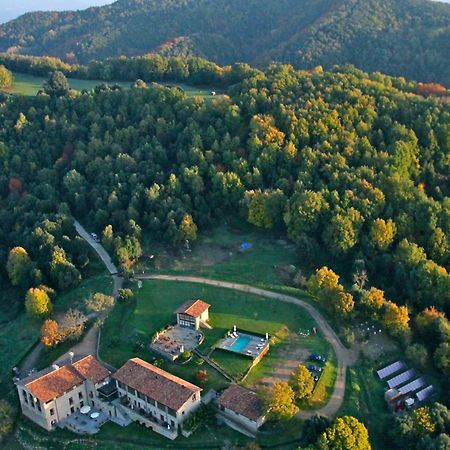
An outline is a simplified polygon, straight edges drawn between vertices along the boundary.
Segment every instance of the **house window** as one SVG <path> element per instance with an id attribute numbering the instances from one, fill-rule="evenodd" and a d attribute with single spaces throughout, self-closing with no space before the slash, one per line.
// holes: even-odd
<path id="1" fill-rule="evenodd" d="M 175 427 L 175 423 L 172 419 L 170 422 L 170 423 L 172 427 Z"/>
<path id="2" fill-rule="evenodd" d="M 50 415 L 53 416 L 54 414 L 54 410 L 52 407 L 49 411 Z"/>
<path id="3" fill-rule="evenodd" d="M 168 414 L 174 417 L 176 417 L 176 411 L 174 409 L 168 408 L 167 407 Z"/>
<path id="4" fill-rule="evenodd" d="M 79 399 L 82 399 L 83 397 L 83 393 L 81 392 L 80 391 L 78 395 Z"/>
<path id="5" fill-rule="evenodd" d="M 23 397 L 25 402 L 28 403 L 28 398 L 27 393 L 24 389 L 22 392 Z"/>
<path id="6" fill-rule="evenodd" d="M 93 398 L 93 394 L 94 395 L 92 391 L 90 392 L 89 393 L 89 397 L 92 398 Z"/>
<path id="7" fill-rule="evenodd" d="M 75 411 L 74 407 L 73 406 L 70 408 L 70 412 L 73 414 Z"/>
<path id="8" fill-rule="evenodd" d="M 40 402 L 38 402 L 37 405 L 39 411 L 41 412 L 42 410 Z"/>
<path id="9" fill-rule="evenodd" d="M 155 406 L 155 401 L 152 399 L 148 398 L 148 403 L 152 404 L 151 405 Z"/>
<path id="10" fill-rule="evenodd" d="M 196 394 L 193 394 L 192 399 L 194 402 L 196 399 Z"/>
<path id="11" fill-rule="evenodd" d="M 84 402 L 82 399 L 80 402 L 80 408 L 84 406 Z"/>
<path id="12" fill-rule="evenodd" d="M 73 399 L 71 396 L 69 399 L 69 405 L 73 405 Z"/>

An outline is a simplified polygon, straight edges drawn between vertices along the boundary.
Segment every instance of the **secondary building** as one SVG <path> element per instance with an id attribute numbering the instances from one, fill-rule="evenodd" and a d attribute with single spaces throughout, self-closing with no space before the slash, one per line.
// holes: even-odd
<path id="1" fill-rule="evenodd" d="M 221 419 L 228 425 L 237 430 L 246 434 L 255 435 L 259 428 L 265 422 L 265 410 L 263 402 L 257 394 L 236 384 L 232 384 L 222 393 L 217 402 Z"/>
<path id="2" fill-rule="evenodd" d="M 177 324 L 181 326 L 193 328 L 197 330 L 203 325 L 210 328 L 207 322 L 209 318 L 209 311 L 210 305 L 202 300 L 198 299 L 196 300 L 191 300 L 186 302 L 182 305 L 176 310 L 177 320 Z"/>
<path id="3" fill-rule="evenodd" d="M 132 419 L 172 439 L 177 437 L 179 428 L 187 417 L 201 405 L 201 388 L 138 358 L 132 358 L 112 376 L 117 384 L 118 394 L 122 404 L 129 410 L 129 414 Z"/>
<path id="4" fill-rule="evenodd" d="M 111 372 L 107 369 L 92 356 L 89 355 L 76 361 L 61 366 L 55 365 L 21 380 L 15 381 L 23 414 L 34 422 L 47 430 L 52 430 L 58 424 L 85 406 L 92 406 L 97 407 L 100 402 L 98 391 L 101 387 L 108 383 Z"/>

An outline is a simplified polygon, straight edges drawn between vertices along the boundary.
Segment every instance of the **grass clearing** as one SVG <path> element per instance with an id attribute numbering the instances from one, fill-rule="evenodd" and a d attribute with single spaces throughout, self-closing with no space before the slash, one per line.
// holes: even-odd
<path id="1" fill-rule="evenodd" d="M 301 308 L 272 299 L 263 298 L 254 295 L 222 288 L 198 284 L 151 280 L 145 282 L 138 294 L 135 302 L 128 304 L 119 303 L 109 315 L 103 328 L 100 349 L 101 358 L 117 367 L 121 365 L 129 358 L 137 356 L 152 361 L 155 357 L 148 348 L 151 336 L 157 331 L 170 324 L 174 323 L 176 319 L 174 312 L 178 306 L 188 299 L 201 298 L 212 305 L 210 312 L 210 323 L 214 329 L 204 330 L 205 340 L 198 349 L 205 354 L 209 353 L 211 347 L 235 325 L 240 329 L 261 334 L 268 333 L 277 343 L 251 373 L 269 373 L 274 364 L 272 360 L 277 355 L 278 343 L 282 342 L 289 329 L 296 333 L 299 328 L 311 328 L 316 324 L 308 313 Z M 183 366 L 177 363 L 163 362 L 163 368 L 195 383 L 199 383 L 195 375 L 199 369 L 208 370 L 209 378 L 204 387 L 224 387 L 227 383 L 224 378 L 208 366 L 199 362 L 197 357 Z M 241 355 L 215 350 L 211 357 L 232 375 L 236 376 L 244 372 L 250 365 L 251 361 Z M 328 343 L 320 336 L 310 338 L 319 342 L 311 350 L 319 349 L 324 350 L 329 348 Z M 143 341 L 144 345 L 141 349 L 136 344 Z"/>
<path id="2" fill-rule="evenodd" d="M 3 89 L 1 90 L 7 93 L 18 95 L 33 96 L 37 94 L 37 92 L 43 88 L 43 84 L 47 81 L 48 77 L 37 76 L 18 72 L 14 72 L 13 75 L 14 78 L 12 87 Z M 131 88 L 132 82 L 128 81 L 115 81 L 93 80 L 88 80 L 68 78 L 68 81 L 71 88 L 79 91 L 86 90 L 90 90 L 101 84 L 118 85 L 125 89 Z M 178 87 L 184 91 L 187 97 L 199 96 L 209 100 L 215 98 L 212 94 L 211 88 L 202 88 L 191 86 L 181 83 L 160 82 L 160 84 L 169 87 Z"/>

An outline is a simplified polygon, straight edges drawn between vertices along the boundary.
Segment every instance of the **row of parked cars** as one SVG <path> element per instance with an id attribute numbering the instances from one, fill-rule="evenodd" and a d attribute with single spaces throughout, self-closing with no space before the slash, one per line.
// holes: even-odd
<path id="1" fill-rule="evenodd" d="M 320 366 L 315 364 L 309 364 L 307 368 L 312 374 L 315 381 L 318 381 L 323 370 L 323 367 Z M 309 361 L 323 364 L 326 362 L 326 358 L 321 355 L 312 353 L 309 357 Z"/>

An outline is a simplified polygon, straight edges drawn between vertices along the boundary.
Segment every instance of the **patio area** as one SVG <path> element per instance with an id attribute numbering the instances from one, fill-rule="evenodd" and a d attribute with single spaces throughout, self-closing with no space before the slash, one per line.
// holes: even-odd
<path id="1" fill-rule="evenodd" d="M 191 351 L 197 347 L 203 342 L 204 336 L 201 331 L 175 325 L 169 327 L 158 334 L 153 342 L 150 346 L 151 349 L 161 354 L 172 361 L 178 358 L 183 353 Z"/>
<path id="2" fill-rule="evenodd" d="M 109 420 L 109 416 L 103 412 L 92 407 L 88 413 L 84 414 L 80 411 L 78 411 L 68 417 L 58 425 L 62 428 L 66 428 L 76 433 L 81 434 L 86 434 L 91 435 L 96 434 L 99 430 L 101 426 Z"/>

